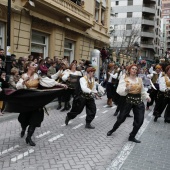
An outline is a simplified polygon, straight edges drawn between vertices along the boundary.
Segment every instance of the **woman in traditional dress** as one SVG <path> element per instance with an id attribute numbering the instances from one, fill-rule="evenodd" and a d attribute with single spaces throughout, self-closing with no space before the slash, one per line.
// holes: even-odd
<path id="1" fill-rule="evenodd" d="M 125 101 L 124 106 L 122 106 L 119 116 L 118 115 L 117 120 L 113 127 L 107 134 L 107 136 L 111 136 L 112 133 L 116 131 L 119 127 L 125 120 L 128 114 L 130 113 L 131 109 L 133 109 L 134 117 L 133 129 L 129 137 L 129 141 L 140 143 L 140 141 L 135 138 L 136 135 L 138 131 L 143 123 L 144 119 L 145 108 L 142 98 L 146 99 L 149 103 L 150 99 L 149 94 L 145 91 L 142 80 L 141 78 L 137 77 L 137 69 L 138 71 L 137 65 L 133 64 L 128 68 L 128 75 L 124 78 L 120 80 L 117 90 L 118 94 L 122 96 L 126 96 L 126 100 Z"/>
<path id="2" fill-rule="evenodd" d="M 67 91 L 64 96 L 64 100 L 65 104 L 63 110 L 62 108 L 61 112 L 71 109 L 69 108 L 71 107 L 69 103 L 71 95 L 74 95 L 75 90 L 75 86 L 74 88 L 73 85 L 71 82 L 72 81 L 71 79 L 71 75 L 75 76 L 79 77 L 77 76 L 82 76 L 82 73 L 81 72 L 76 70 L 76 65 L 77 64 L 73 63 L 70 65 L 70 69 L 65 70 L 63 73 L 62 79 L 64 83 L 65 82 L 68 86 L 68 87 Z M 77 82 L 73 83 L 75 84 Z"/>
<path id="3" fill-rule="evenodd" d="M 43 80 L 41 77 L 40 79 L 38 75 L 36 72 L 37 66 L 38 65 L 31 61 L 27 63 L 25 68 L 26 68 L 25 72 L 20 79 L 16 86 L 17 89 L 37 89 L 41 80 L 44 85 L 49 87 L 53 87 L 57 85 L 59 85 L 65 87 L 66 87 L 65 85 L 58 83 L 54 80 L 47 77 Z M 32 136 L 34 132 L 36 127 L 40 127 L 42 122 L 44 118 L 44 112 L 43 108 L 41 108 L 34 110 L 30 111 L 26 111 L 19 114 L 18 120 L 21 124 L 22 131 L 21 132 L 21 136 L 22 138 L 25 134 L 26 129 L 28 126 L 28 133 L 26 139 L 26 143 L 32 146 L 35 146 L 35 143 L 32 141 L 31 136 Z"/>
<path id="4" fill-rule="evenodd" d="M 108 101 L 107 99 L 107 103 L 111 108 L 113 105 L 113 100 L 115 96 L 116 92 L 116 87 L 118 75 L 118 73 L 115 68 L 115 64 L 114 63 L 110 63 L 108 66 L 107 77 L 107 88 L 106 86 L 107 95 Z"/>

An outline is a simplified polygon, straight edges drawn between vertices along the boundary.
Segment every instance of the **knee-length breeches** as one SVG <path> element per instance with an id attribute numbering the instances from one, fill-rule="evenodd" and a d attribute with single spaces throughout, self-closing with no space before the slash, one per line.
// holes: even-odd
<path id="1" fill-rule="evenodd" d="M 78 100 L 80 101 L 73 100 L 73 103 L 71 111 L 68 113 L 67 114 L 67 115 L 69 119 L 73 119 L 79 114 L 83 111 L 83 110 L 86 105 L 86 115 L 87 113 L 86 119 L 86 123 L 91 123 L 94 118 L 95 118 L 96 112 L 96 106 L 95 102 L 93 98 L 88 99 L 81 97 L 80 96 Z M 78 104 L 76 103 L 79 102 Z"/>

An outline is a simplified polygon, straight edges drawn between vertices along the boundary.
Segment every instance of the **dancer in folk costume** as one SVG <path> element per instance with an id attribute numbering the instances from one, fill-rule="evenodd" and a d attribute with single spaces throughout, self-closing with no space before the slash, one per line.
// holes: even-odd
<path id="1" fill-rule="evenodd" d="M 148 92 L 150 93 L 151 100 L 150 104 L 148 101 L 147 103 L 146 110 L 148 110 L 150 106 L 152 106 L 155 100 L 155 104 L 156 103 L 158 91 L 159 91 L 159 83 L 160 79 L 162 76 L 162 69 L 161 65 L 156 65 L 155 67 L 155 71 L 152 71 L 152 73 L 146 76 L 150 79 L 152 87 L 151 90 L 150 88 Z"/>
<path id="2" fill-rule="evenodd" d="M 67 87 L 66 85 L 58 83 L 54 80 L 47 77 L 43 78 L 40 78 L 36 72 L 37 66 L 34 62 L 31 61 L 26 64 L 26 70 L 24 74 L 21 77 L 16 86 L 17 89 L 37 89 L 39 86 L 41 80 L 41 85 L 47 87 L 52 88 L 50 87 L 58 86 Z M 42 107 L 40 107 L 37 109 L 31 109 L 31 105 L 29 109 L 29 112 L 25 107 L 25 110 L 19 114 L 18 120 L 21 124 L 22 131 L 21 132 L 21 136 L 22 138 L 25 134 L 26 129 L 28 126 L 28 133 L 26 139 L 26 143 L 32 146 L 34 146 L 36 145 L 32 140 L 31 138 L 36 128 L 36 127 L 40 127 L 42 122 L 44 118 L 44 111 Z M 28 99 L 31 97 L 32 93 L 29 94 Z M 42 98 L 41 100 L 47 100 L 46 98 Z M 24 102 L 28 102 L 30 101 L 26 101 Z M 36 103 L 35 104 L 36 106 Z"/>
<path id="3" fill-rule="evenodd" d="M 95 81 L 94 74 L 96 70 L 92 67 L 88 67 L 86 70 L 87 74 L 84 77 L 80 78 L 80 90 L 76 90 L 78 91 L 76 92 L 80 91 L 79 92 L 74 98 L 72 108 L 70 112 L 68 112 L 65 120 L 65 124 L 68 125 L 69 121 L 74 118 L 83 111 L 83 110 L 86 105 L 86 115 L 87 113 L 86 119 L 86 123 L 85 128 L 92 129 L 96 128 L 95 127 L 91 125 L 91 123 L 95 117 L 96 113 L 96 106 L 93 93 L 94 94 L 97 94 L 97 91 L 95 85 Z"/>
<path id="4" fill-rule="evenodd" d="M 140 143 L 140 141 L 135 138 L 136 135 L 141 126 L 142 126 L 144 118 L 145 108 L 144 104 L 142 99 L 146 99 L 149 102 L 151 100 L 148 93 L 145 91 L 142 80 L 141 78 L 137 77 L 137 69 L 138 71 L 137 65 L 133 64 L 128 68 L 128 75 L 124 77 L 126 78 L 120 80 L 117 91 L 120 95 L 125 96 L 126 96 L 126 99 L 123 107 L 121 108 L 119 116 L 118 115 L 117 120 L 113 127 L 107 134 L 107 136 L 111 136 L 112 133 L 116 131 L 119 127 L 125 120 L 128 114 L 130 113 L 131 109 L 133 109 L 134 117 L 133 129 L 129 137 L 129 141 Z"/>
<path id="5" fill-rule="evenodd" d="M 108 66 L 107 77 L 107 88 L 106 86 L 107 95 L 108 101 L 107 99 L 107 103 L 111 108 L 113 105 L 113 100 L 116 93 L 116 88 L 118 80 L 117 77 L 118 79 L 118 73 L 116 69 L 115 70 L 115 65 L 114 63 L 110 63 Z"/>
<path id="6" fill-rule="evenodd" d="M 168 65 L 165 70 L 165 73 L 167 73 L 160 78 L 159 86 L 159 90 L 157 99 L 157 103 L 156 103 L 153 115 L 155 116 L 154 121 L 156 122 L 159 117 L 161 117 L 161 115 L 165 108 L 166 108 L 164 118 L 164 122 L 166 123 L 170 123 L 170 65 Z"/>

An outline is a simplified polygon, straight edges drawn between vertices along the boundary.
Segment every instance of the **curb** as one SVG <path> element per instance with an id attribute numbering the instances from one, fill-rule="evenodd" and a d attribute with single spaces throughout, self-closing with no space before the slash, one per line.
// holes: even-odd
<path id="1" fill-rule="evenodd" d="M 2 116 L 0 116 L 0 123 L 14 119 L 17 119 L 19 114 L 20 113 L 12 113 L 4 112 L 4 115 Z M 52 102 L 47 105 L 46 106 L 47 110 L 50 109 L 51 109 L 51 110 L 55 108 L 57 103 L 55 102 L 57 101 L 54 101 Z"/>

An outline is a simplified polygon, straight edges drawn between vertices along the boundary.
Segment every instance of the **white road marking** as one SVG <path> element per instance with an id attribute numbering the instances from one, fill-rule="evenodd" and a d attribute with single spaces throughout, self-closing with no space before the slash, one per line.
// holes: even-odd
<path id="1" fill-rule="evenodd" d="M 36 137 L 36 138 L 40 138 L 52 132 L 48 131 L 46 132 L 44 132 L 44 133 L 37 136 Z"/>
<path id="2" fill-rule="evenodd" d="M 15 146 L 10 148 L 1 152 L 0 151 L 0 156 L 9 152 L 10 152 L 19 147 L 19 145 L 17 145 Z"/>
<path id="3" fill-rule="evenodd" d="M 97 109 L 98 112 L 100 109 Z"/>
<path id="4" fill-rule="evenodd" d="M 112 106 L 114 107 L 110 107 L 113 109 L 117 107 L 118 106 Z"/>
<path id="5" fill-rule="evenodd" d="M 58 135 L 48 140 L 50 142 L 52 142 L 58 139 L 63 136 L 65 135 L 63 134 L 59 134 L 61 135 Z"/>
<path id="6" fill-rule="evenodd" d="M 107 105 L 106 105 L 102 107 L 104 107 L 105 108 L 109 106 Z"/>
<path id="7" fill-rule="evenodd" d="M 68 124 L 71 124 L 73 122 L 71 121 L 70 120 Z M 60 126 L 62 126 L 63 127 L 67 125 L 65 124 L 64 124 Z"/>
<path id="8" fill-rule="evenodd" d="M 98 116 L 95 116 L 96 119 Z"/>
<path id="9" fill-rule="evenodd" d="M 78 118 L 83 118 L 87 116 L 85 115 L 83 115 Z"/>
<path id="10" fill-rule="evenodd" d="M 26 156 L 28 156 L 28 154 L 30 154 L 34 152 L 34 150 L 33 149 L 29 149 L 29 150 L 23 153 L 24 154 L 19 154 L 19 155 L 11 159 L 12 162 L 16 162 L 16 161 L 21 159 Z"/>
<path id="11" fill-rule="evenodd" d="M 103 112 L 101 113 L 105 113 L 109 111 L 107 110 Z"/>
<path id="12" fill-rule="evenodd" d="M 82 126 L 83 124 L 82 123 L 78 125 L 72 128 L 72 129 L 76 129 Z"/>
<path id="13" fill-rule="evenodd" d="M 111 164 L 106 170 L 120 170 L 125 161 L 130 154 L 133 149 L 135 145 L 135 143 L 131 142 L 127 142 L 124 146 L 123 148 L 117 157 L 113 160 Z M 152 119 L 148 120 L 147 121 L 147 117 L 146 117 L 142 126 L 139 131 L 137 135 L 137 138 L 139 138 L 143 133 L 146 129 L 148 125 Z M 154 111 L 151 111 L 148 115 L 148 117 L 152 117 L 152 112 Z"/>

